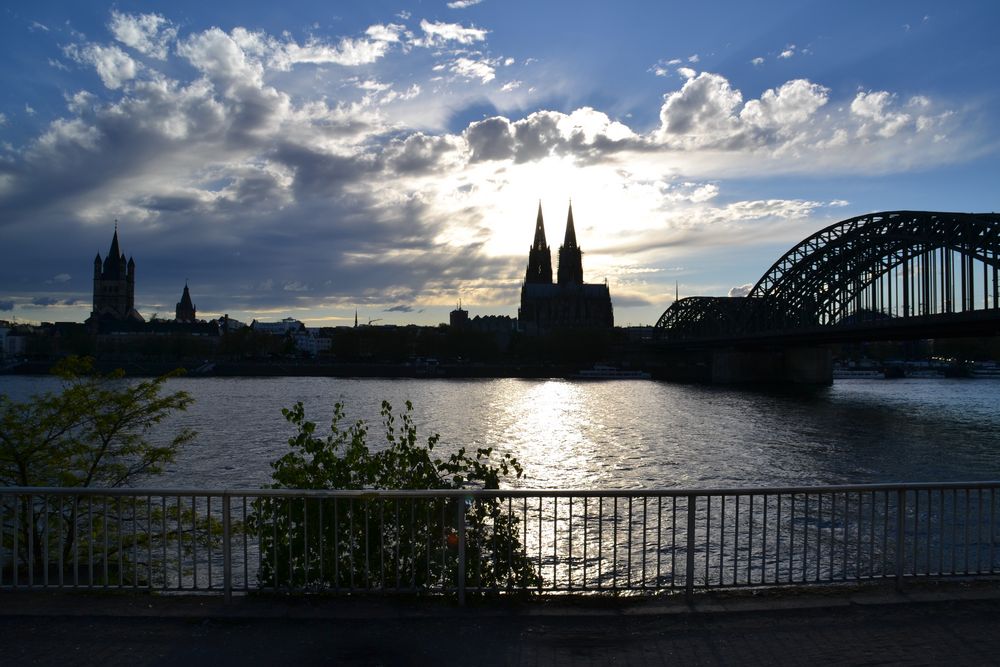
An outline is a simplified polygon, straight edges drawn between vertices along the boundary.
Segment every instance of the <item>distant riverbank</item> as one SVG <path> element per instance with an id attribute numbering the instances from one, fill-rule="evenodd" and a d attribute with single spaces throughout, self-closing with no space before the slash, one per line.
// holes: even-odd
<path id="1" fill-rule="evenodd" d="M 228 361 L 126 361 L 98 360 L 95 366 L 104 373 L 121 367 L 129 377 L 155 377 L 183 367 L 188 377 L 266 377 L 403 378 L 509 378 L 536 379 L 569 377 L 581 371 L 581 365 L 559 364 L 495 364 L 467 363 L 449 364 L 427 363 L 382 364 L 378 363 L 331 363 L 306 360 Z M 51 362 L 32 362 L 23 363 L 8 369 L 7 373 L 19 375 L 45 375 L 50 372 Z"/>

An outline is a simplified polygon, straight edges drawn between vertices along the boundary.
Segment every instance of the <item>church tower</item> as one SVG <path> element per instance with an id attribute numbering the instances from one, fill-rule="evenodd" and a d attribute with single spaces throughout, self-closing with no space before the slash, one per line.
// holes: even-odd
<path id="1" fill-rule="evenodd" d="M 135 270 L 135 259 L 127 258 L 120 248 L 116 224 L 109 252 L 102 263 L 99 251 L 94 260 L 93 310 L 89 319 L 95 322 L 102 319 L 144 321 L 142 317 L 134 308 Z"/>
<path id="2" fill-rule="evenodd" d="M 582 251 L 577 244 L 572 208 L 572 204 L 570 202 L 563 246 L 559 247 L 558 274 L 558 285 L 583 285 L 582 259 Z"/>
<path id="3" fill-rule="evenodd" d="M 529 260 L 525 278 L 525 282 L 530 284 L 537 283 L 552 284 L 551 250 L 546 241 L 541 205 L 539 201 L 534 240 L 529 250 Z"/>
<path id="4" fill-rule="evenodd" d="M 196 322 L 196 308 L 192 301 L 187 283 L 186 283 L 182 294 L 181 301 L 176 304 L 175 317 L 175 322 L 192 323 Z"/>

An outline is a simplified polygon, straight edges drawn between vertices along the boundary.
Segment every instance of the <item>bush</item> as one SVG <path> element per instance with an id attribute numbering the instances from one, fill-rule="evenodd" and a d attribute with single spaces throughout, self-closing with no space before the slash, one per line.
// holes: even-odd
<path id="1" fill-rule="evenodd" d="M 248 527 L 260 535 L 261 559 L 259 578 L 262 586 L 301 588 L 446 590 L 456 585 L 458 573 L 458 518 L 464 513 L 466 586 L 484 589 L 520 589 L 537 585 L 538 576 L 519 539 L 519 518 L 505 508 L 499 499 L 444 498 L 384 498 L 362 495 L 355 498 L 259 499 Z M 505 454 L 494 464 L 491 449 L 480 448 L 471 456 L 463 448 L 445 458 L 434 457 L 439 435 L 430 436 L 425 445 L 419 444 L 409 401 L 397 427 L 390 403 L 383 401 L 381 411 L 387 447 L 376 452 L 369 448 L 367 424 L 360 420 L 343 429 L 344 405 L 336 403 L 328 436 L 317 436 L 315 423 L 306 420 L 302 403 L 281 411 L 298 432 L 288 441 L 292 450 L 273 463 L 272 488 L 362 490 L 421 490 L 498 489 L 502 481 L 512 475 L 519 479 L 523 471 L 517 459 Z"/>

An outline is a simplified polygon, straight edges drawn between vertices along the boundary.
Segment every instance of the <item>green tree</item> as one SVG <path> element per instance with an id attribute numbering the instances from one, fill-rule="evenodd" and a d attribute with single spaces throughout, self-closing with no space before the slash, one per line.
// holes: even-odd
<path id="1" fill-rule="evenodd" d="M 483 589 L 521 589 L 537 585 L 539 577 L 520 540 L 519 517 L 498 499 L 414 498 L 386 499 L 374 495 L 348 499 L 318 498 L 294 500 L 266 497 L 258 501 L 248 526 L 260 535 L 261 567 L 258 576 L 263 585 L 276 587 L 352 589 L 445 589 L 456 584 L 458 568 L 458 514 L 464 513 L 466 584 Z M 419 444 L 410 402 L 396 420 L 391 405 L 383 400 L 381 412 L 387 446 L 375 452 L 368 445 L 368 428 L 362 420 L 343 428 L 345 417 L 342 403 L 335 404 L 329 435 L 322 437 L 316 434 L 316 424 L 306 420 L 302 402 L 281 412 L 297 431 L 288 441 L 292 450 L 273 463 L 272 488 L 364 490 L 498 489 L 505 477 L 522 475 L 522 466 L 508 454 L 492 462 L 492 449 L 480 448 L 472 456 L 463 448 L 443 458 L 435 456 L 439 435 L 430 436 L 425 445 Z"/>
<path id="2" fill-rule="evenodd" d="M 105 375 L 95 373 L 90 358 L 67 357 L 53 370 L 63 381 L 61 391 L 38 394 L 23 402 L 13 401 L 5 394 L 0 394 L 0 484 L 16 486 L 104 487 L 111 488 L 126 485 L 138 477 L 159 474 L 164 465 L 173 461 L 179 448 L 193 439 L 196 433 L 183 428 L 166 443 L 150 442 L 149 435 L 154 428 L 173 413 L 185 410 L 193 400 L 186 391 L 164 393 L 164 384 L 179 371 L 152 379 L 133 383 L 125 381 L 121 369 Z"/>
<path id="3" fill-rule="evenodd" d="M 195 435 L 190 429 L 181 429 L 167 442 L 150 441 L 153 429 L 169 416 L 188 407 L 193 399 L 184 391 L 165 393 L 165 384 L 175 373 L 137 382 L 127 382 L 121 369 L 106 375 L 94 372 L 91 359 L 69 357 L 53 368 L 62 381 L 61 391 L 41 393 L 22 403 L 0 393 L 0 485 L 27 487 L 35 486 L 112 488 L 125 486 L 145 476 L 158 474 Z M 33 544 L 32 552 L 18 550 L 16 558 L 26 564 L 31 558 L 35 564 L 57 560 L 60 553 L 66 562 L 81 549 L 90 553 L 94 544 L 101 544 L 100 559 L 113 559 L 119 578 L 130 565 L 127 554 L 136 550 L 142 540 L 150 540 L 149 531 L 138 528 L 164 516 L 137 506 L 134 500 L 123 505 L 121 498 L 75 497 L 52 499 L 32 494 L 4 497 L 3 513 L 13 528 L 3 530 L 3 547 L 9 549 L 15 544 Z M 122 525 L 132 526 L 132 536 L 122 533 Z M 180 510 L 176 510 L 175 524 L 179 525 Z"/>

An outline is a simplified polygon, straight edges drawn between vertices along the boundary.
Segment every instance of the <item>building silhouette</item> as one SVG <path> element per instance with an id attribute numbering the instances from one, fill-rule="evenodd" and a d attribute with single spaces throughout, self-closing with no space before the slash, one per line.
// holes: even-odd
<path id="1" fill-rule="evenodd" d="M 175 322 L 192 323 L 196 322 L 196 308 L 192 301 L 187 283 L 184 287 L 181 299 L 176 305 L 175 314 Z"/>
<path id="2" fill-rule="evenodd" d="M 134 301 L 136 266 L 133 258 L 126 259 L 126 255 L 120 250 L 117 223 L 109 251 L 103 263 L 99 251 L 94 259 L 93 310 L 87 323 L 98 324 L 102 321 L 121 321 L 144 322 L 142 316 L 135 310 Z"/>
<path id="3" fill-rule="evenodd" d="M 520 330 L 528 334 L 539 334 L 561 329 L 609 329 L 613 327 L 613 309 L 607 284 L 585 284 L 583 278 L 582 249 L 578 247 L 571 203 L 568 212 L 564 241 L 558 252 L 559 260 L 556 283 L 552 283 L 551 251 L 546 242 L 541 204 L 539 204 L 533 243 L 529 250 L 528 265 L 521 291 L 521 303 L 518 313 L 518 325 Z"/>

